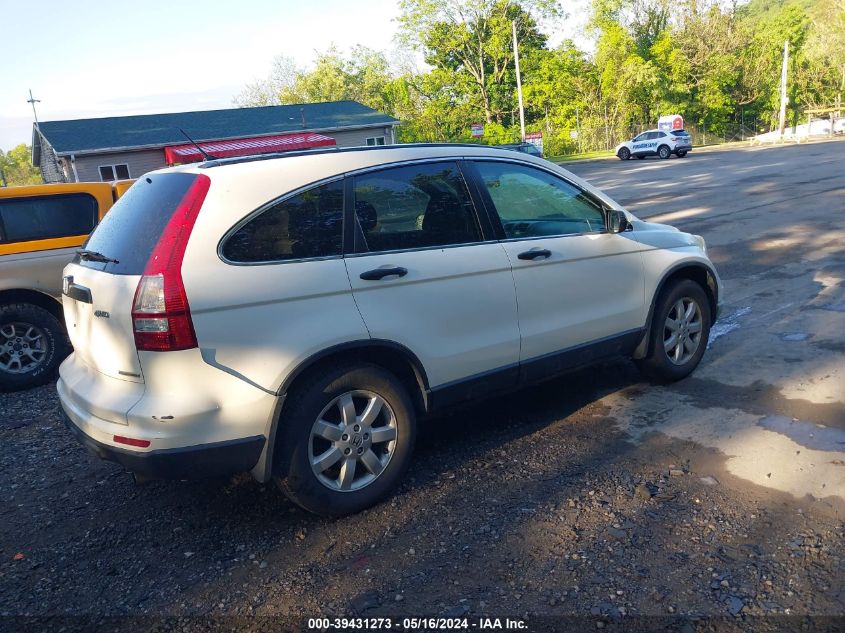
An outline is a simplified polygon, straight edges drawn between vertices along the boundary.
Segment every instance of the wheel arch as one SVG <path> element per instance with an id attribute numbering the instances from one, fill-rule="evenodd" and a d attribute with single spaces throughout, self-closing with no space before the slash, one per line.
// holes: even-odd
<path id="1" fill-rule="evenodd" d="M 678 263 L 666 271 L 659 281 L 651 298 L 646 327 L 646 333 L 633 354 L 633 358 L 643 358 L 647 354 L 650 338 L 655 307 L 659 298 L 672 284 L 679 280 L 692 280 L 702 287 L 708 299 L 711 318 L 711 327 L 715 322 L 718 315 L 719 287 L 715 270 L 703 262 L 697 261 Z"/>
<path id="2" fill-rule="evenodd" d="M 395 375 L 408 392 L 417 414 L 423 416 L 429 409 L 429 387 L 428 378 L 423 366 L 418 357 L 406 347 L 396 342 L 378 339 L 369 339 L 344 343 L 325 349 L 301 362 L 285 379 L 277 392 L 281 404 L 274 413 L 268 437 L 266 462 L 259 479 L 266 482 L 272 477 L 278 427 L 286 412 L 285 403 L 288 399 L 284 396 L 324 368 L 342 363 L 370 363 L 383 368 Z"/>
<path id="3" fill-rule="evenodd" d="M 36 290 L 21 288 L 14 288 L 0 290 L 0 306 L 18 303 L 31 304 L 42 308 L 52 314 L 63 326 L 65 322 L 61 302 L 49 294 Z"/>

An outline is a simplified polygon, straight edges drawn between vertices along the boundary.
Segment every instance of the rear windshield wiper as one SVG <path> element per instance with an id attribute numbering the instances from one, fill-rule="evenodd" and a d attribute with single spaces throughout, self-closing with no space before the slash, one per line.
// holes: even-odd
<path id="1" fill-rule="evenodd" d="M 107 263 L 119 263 L 119 260 L 106 256 L 99 252 L 85 249 L 78 249 L 76 252 L 82 260 L 89 261 L 93 261 Z"/>

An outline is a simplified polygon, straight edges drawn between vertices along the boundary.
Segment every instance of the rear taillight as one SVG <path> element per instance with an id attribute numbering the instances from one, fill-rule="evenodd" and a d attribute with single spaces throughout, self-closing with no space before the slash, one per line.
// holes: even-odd
<path id="1" fill-rule="evenodd" d="M 197 217 L 210 185 L 210 179 L 205 175 L 198 175 L 173 214 L 151 254 L 135 293 L 132 315 L 136 347 L 138 351 L 172 351 L 198 347 L 181 273 L 181 269 L 186 247 Z"/>
<path id="2" fill-rule="evenodd" d="M 673 137 L 672 136 L 671 141 L 676 142 L 680 141 L 681 139 L 677 137 Z"/>

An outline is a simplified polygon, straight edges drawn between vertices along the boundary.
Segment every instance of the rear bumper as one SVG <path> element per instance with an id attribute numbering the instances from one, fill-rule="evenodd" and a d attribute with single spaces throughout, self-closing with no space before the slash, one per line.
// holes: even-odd
<path id="1" fill-rule="evenodd" d="M 87 434 L 74 423 L 63 409 L 61 415 L 66 425 L 81 443 L 101 459 L 118 463 L 130 472 L 152 479 L 199 479 L 248 471 L 255 466 L 264 448 L 265 440 L 264 436 L 258 436 L 194 446 L 155 450 L 143 452 L 119 448 L 99 442 Z"/>

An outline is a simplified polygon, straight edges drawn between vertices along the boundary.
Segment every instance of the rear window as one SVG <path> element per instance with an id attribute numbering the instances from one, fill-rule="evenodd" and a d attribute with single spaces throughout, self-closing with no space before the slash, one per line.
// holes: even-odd
<path id="1" fill-rule="evenodd" d="M 194 174 L 178 173 L 154 174 L 140 179 L 115 203 L 91 235 L 84 248 L 118 260 L 117 264 L 112 263 L 106 264 L 77 257 L 75 261 L 80 265 L 119 274 L 142 275 L 149 258 L 169 220 L 196 178 Z"/>
<path id="2" fill-rule="evenodd" d="M 690 137 L 689 133 L 684 130 L 675 130 L 671 133 L 675 136 L 683 136 Z"/>
<path id="3" fill-rule="evenodd" d="M 88 194 L 79 193 L 20 198 L 0 199 L 0 243 L 4 243 L 87 235 L 97 223 L 98 206 L 94 197 Z"/>

